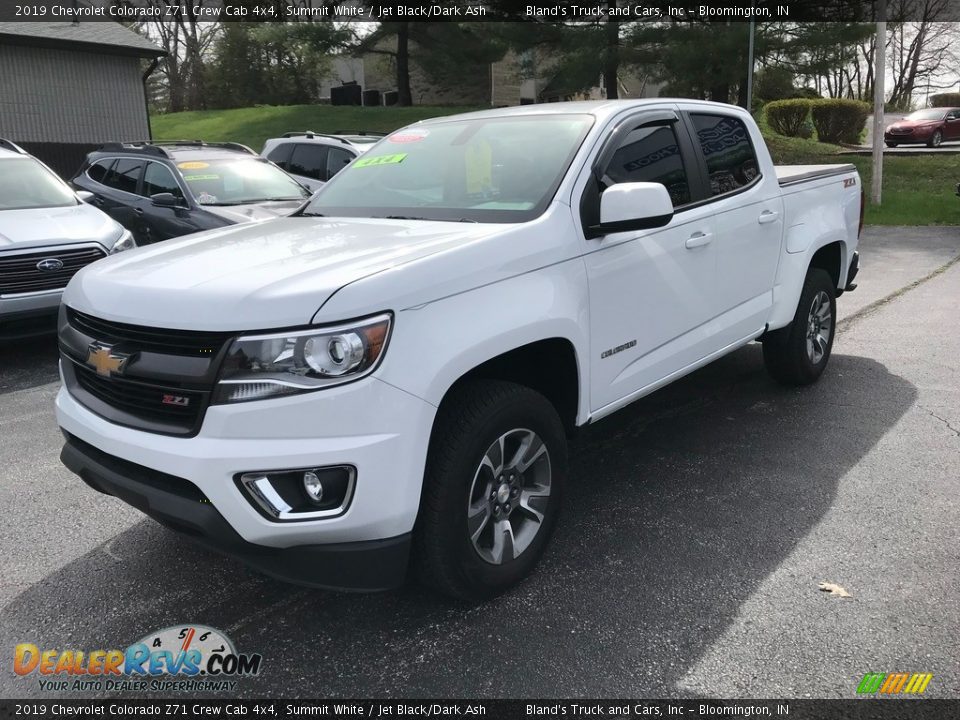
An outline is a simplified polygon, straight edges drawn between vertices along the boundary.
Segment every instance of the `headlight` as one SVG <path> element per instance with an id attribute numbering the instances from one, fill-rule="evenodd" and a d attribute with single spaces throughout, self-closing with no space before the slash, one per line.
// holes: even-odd
<path id="1" fill-rule="evenodd" d="M 123 229 L 122 233 L 115 243 L 110 251 L 110 254 L 114 254 L 137 247 L 137 245 L 132 234 L 129 230 Z"/>
<path id="2" fill-rule="evenodd" d="M 333 327 L 321 327 L 277 334 L 240 337 L 233 341 L 224 362 L 219 382 L 213 399 L 213 403 L 229 403 L 283 396 L 311 391 L 355 380 L 370 373 L 376 368 L 385 352 L 391 325 L 391 316 L 387 313 L 366 319 Z"/>

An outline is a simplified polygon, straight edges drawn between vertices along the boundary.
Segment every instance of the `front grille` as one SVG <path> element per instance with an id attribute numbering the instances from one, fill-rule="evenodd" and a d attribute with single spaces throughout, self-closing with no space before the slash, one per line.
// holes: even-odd
<path id="1" fill-rule="evenodd" d="M 82 365 L 74 363 L 72 366 L 77 385 L 92 397 L 111 408 L 119 410 L 121 414 L 108 418 L 123 424 L 173 434 L 186 434 L 195 430 L 206 404 L 206 393 L 191 390 L 117 378 L 107 378 Z"/>
<path id="2" fill-rule="evenodd" d="M 65 288 L 69 281 L 80 269 L 105 256 L 105 252 L 99 247 L 86 247 L 67 250 L 59 250 L 54 248 L 10 256 L 0 256 L 0 295 L 11 295 L 60 289 Z M 38 270 L 37 263 L 47 259 L 59 260 L 62 264 L 62 268 L 52 271 Z"/>
<path id="3" fill-rule="evenodd" d="M 65 307 L 62 311 L 59 340 L 63 359 L 62 367 L 66 387 L 77 400 L 93 412 L 114 423 L 150 432 L 188 437 L 199 432 L 217 377 L 218 369 L 233 333 L 167 329 L 120 323 L 99 318 Z M 104 346 L 128 359 L 123 368 L 109 376 L 98 374 L 90 364 L 91 353 Z"/>
<path id="4" fill-rule="evenodd" d="M 174 330 L 145 327 L 108 321 L 90 316 L 68 308 L 67 317 L 69 324 L 83 334 L 101 341 L 112 343 L 120 343 L 138 350 L 166 354 L 196 357 L 213 357 L 233 334 L 198 331 Z"/>

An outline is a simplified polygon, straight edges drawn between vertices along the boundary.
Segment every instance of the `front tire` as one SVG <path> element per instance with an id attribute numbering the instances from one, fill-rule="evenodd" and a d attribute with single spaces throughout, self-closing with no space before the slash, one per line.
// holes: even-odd
<path id="1" fill-rule="evenodd" d="M 936 130 L 933 134 L 928 142 L 928 147 L 935 148 L 940 146 L 942 141 L 942 133 L 940 130 Z"/>
<path id="2" fill-rule="evenodd" d="M 500 381 L 476 380 L 455 389 L 440 407 L 430 445 L 419 516 L 414 533 L 414 564 L 421 581 L 443 593 L 463 600 L 478 601 L 498 595 L 527 576 L 541 557 L 557 520 L 566 472 L 566 440 L 561 420 L 551 403 L 540 394 L 524 386 Z"/>
<path id="3" fill-rule="evenodd" d="M 770 375 L 779 382 L 788 385 L 805 385 L 813 383 L 820 377 L 830 358 L 836 325 L 836 289 L 830 275 L 822 269 L 812 267 L 807 274 L 794 318 L 790 325 L 766 334 L 763 341 L 763 354 L 765 365 Z"/>
<path id="4" fill-rule="evenodd" d="M 894 142 L 886 142 L 886 146 L 890 148 L 896 148 L 898 145 L 898 143 Z"/>

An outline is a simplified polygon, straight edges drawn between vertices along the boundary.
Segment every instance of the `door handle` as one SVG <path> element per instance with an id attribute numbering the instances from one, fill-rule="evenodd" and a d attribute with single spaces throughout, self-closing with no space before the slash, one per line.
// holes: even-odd
<path id="1" fill-rule="evenodd" d="M 144 214 L 144 210 L 141 208 L 135 208 L 135 211 L 136 215 L 141 216 Z"/>
<path id="2" fill-rule="evenodd" d="M 698 232 L 691 235 L 686 241 L 684 246 L 688 249 L 692 249 L 704 246 L 708 244 L 712 241 L 712 235 L 706 233 Z"/>
<path id="3" fill-rule="evenodd" d="M 765 210 L 760 215 L 758 218 L 758 224 L 768 224 L 776 221 L 778 217 L 779 213 L 771 211 Z"/>

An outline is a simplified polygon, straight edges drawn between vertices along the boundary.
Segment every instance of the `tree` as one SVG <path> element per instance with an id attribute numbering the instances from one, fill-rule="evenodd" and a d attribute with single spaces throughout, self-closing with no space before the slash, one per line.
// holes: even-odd
<path id="1" fill-rule="evenodd" d="M 476 67 L 487 65 L 503 56 L 507 45 L 489 23 L 453 22 L 424 22 L 391 21 L 379 23 L 375 30 L 357 39 L 353 47 L 354 54 L 379 54 L 391 58 L 394 66 L 399 105 L 411 105 L 413 101 L 411 87 L 411 62 L 415 64 L 434 85 L 440 88 L 450 87 L 460 81 L 466 75 L 476 72 Z M 372 8 L 375 15 L 380 12 L 379 5 Z"/>
<path id="2" fill-rule="evenodd" d="M 959 38 L 955 23 L 941 21 L 950 11 L 950 0 L 902 0 L 893 9 L 893 18 L 902 17 L 917 18 L 909 22 L 893 22 L 888 38 L 888 68 L 891 73 L 893 81 L 887 102 L 894 107 L 908 109 L 912 104 L 914 95 L 919 88 L 925 88 L 928 96 L 930 89 L 943 89 L 955 85 L 953 78 L 958 65 L 957 43 Z"/>
<path id="3" fill-rule="evenodd" d="M 168 53 L 160 62 L 158 69 L 167 99 L 167 112 L 177 112 L 187 109 L 201 109 L 206 107 L 207 96 L 205 84 L 206 76 L 205 60 L 221 29 L 221 23 L 201 20 L 203 7 L 213 7 L 216 0 L 113 0 L 114 5 L 120 7 L 154 8 L 158 19 L 141 21 L 135 24 L 135 29 L 160 45 Z"/>
<path id="4" fill-rule="evenodd" d="M 634 62 L 650 66 L 655 79 L 665 83 L 666 94 L 728 102 L 736 97 L 744 105 L 746 101 L 747 52 L 749 25 L 745 23 L 691 21 L 670 21 L 672 22 L 639 23 L 632 28 L 627 39 L 632 48 Z M 767 37 L 758 27 L 755 49 L 756 57 L 762 57 L 767 51 Z"/>

